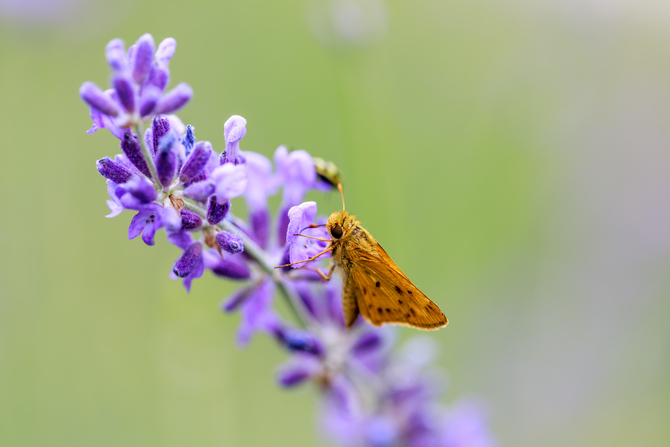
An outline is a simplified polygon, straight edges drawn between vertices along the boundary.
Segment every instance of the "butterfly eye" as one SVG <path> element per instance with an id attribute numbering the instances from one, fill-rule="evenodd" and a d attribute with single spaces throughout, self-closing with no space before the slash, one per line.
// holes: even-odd
<path id="1" fill-rule="evenodd" d="M 341 238 L 343 234 L 343 230 L 341 226 L 339 224 L 335 224 L 331 229 L 331 234 L 334 238 L 339 239 Z"/>

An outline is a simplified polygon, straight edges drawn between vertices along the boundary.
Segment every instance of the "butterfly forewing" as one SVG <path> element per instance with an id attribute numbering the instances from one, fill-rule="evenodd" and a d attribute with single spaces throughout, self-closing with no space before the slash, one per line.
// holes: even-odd
<path id="1" fill-rule="evenodd" d="M 375 253 L 357 253 L 357 262 L 349 270 L 350 281 L 354 291 L 360 313 L 372 324 L 377 326 L 387 323 L 402 324 L 416 328 L 426 330 L 438 329 L 448 324 L 448 320 L 436 304 L 434 303 L 411 282 L 397 266 L 379 244 L 374 241 Z"/>

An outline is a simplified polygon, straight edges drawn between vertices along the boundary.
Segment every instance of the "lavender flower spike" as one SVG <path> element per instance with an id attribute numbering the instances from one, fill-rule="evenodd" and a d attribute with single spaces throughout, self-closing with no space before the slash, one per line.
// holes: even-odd
<path id="1" fill-rule="evenodd" d="M 233 115 L 228 119 L 224 125 L 224 135 L 226 142 L 226 149 L 221 155 L 221 164 L 228 163 L 238 164 L 243 163 L 243 159 L 239 155 L 239 141 L 247 134 L 246 126 L 247 122 L 246 119 L 238 115 Z"/>

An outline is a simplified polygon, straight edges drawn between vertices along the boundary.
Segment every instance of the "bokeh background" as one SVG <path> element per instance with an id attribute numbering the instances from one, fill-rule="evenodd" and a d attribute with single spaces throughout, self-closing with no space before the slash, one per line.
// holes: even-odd
<path id="1" fill-rule="evenodd" d="M 177 53 L 171 64 L 172 84 L 190 82 L 196 97 L 179 115 L 219 150 L 223 147 L 223 122 L 234 113 L 248 118 L 248 131 L 241 148 L 269 155 L 282 143 L 334 161 L 344 170 L 347 205 L 417 284 L 443 308 L 451 325 L 432 335 L 441 345 L 440 366 L 449 372 L 448 401 L 475 394 L 489 403 L 492 427 L 501 446 L 670 446 L 670 280 L 670 5 L 665 1 L 606 0 L 458 0 L 438 1 L 326 0 L 174 1 L 0 0 L 0 414 L 0 446 L 326 446 L 316 430 L 312 390 L 281 391 L 274 383 L 274 368 L 286 356 L 269 340 L 258 336 L 247 350 L 239 351 L 233 341 L 238 317 L 220 314 L 217 305 L 236 286 L 208 275 L 195 283 L 190 295 L 167 275 L 179 251 L 159 237 L 155 248 L 125 237 L 131 214 L 106 220 L 106 186 L 94 167 L 94 160 L 117 153 L 118 144 L 107 131 L 86 135 L 91 120 L 76 91 L 85 79 L 107 85 L 104 45 L 116 36 L 131 44 L 144 32 L 178 39 Z M 339 208 L 339 196 L 315 195 L 323 214 Z"/>

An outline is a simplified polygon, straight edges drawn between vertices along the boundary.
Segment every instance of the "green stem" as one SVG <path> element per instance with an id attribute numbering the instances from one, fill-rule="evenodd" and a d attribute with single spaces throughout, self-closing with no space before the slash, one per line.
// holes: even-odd
<path id="1" fill-rule="evenodd" d="M 144 137 L 144 130 L 141 122 L 139 122 L 134 126 L 134 130 L 137 135 L 139 142 L 141 147 L 142 153 L 147 164 L 152 177 L 155 184 L 158 184 L 158 178 L 153 156 L 151 154 L 146 144 Z"/>
<path id="2" fill-rule="evenodd" d="M 253 259 L 257 262 L 260 267 L 270 276 L 277 286 L 283 298 L 301 326 L 306 327 L 306 318 L 302 311 L 296 305 L 297 299 L 287 286 L 280 271 L 276 269 L 268 262 L 263 249 L 259 246 L 230 221 L 224 219 L 222 222 L 217 225 L 220 229 L 233 232 L 239 235 L 243 238 L 245 252 Z M 205 210 L 199 206 L 185 200 L 184 203 L 186 208 L 196 213 L 206 220 L 207 215 Z"/>

